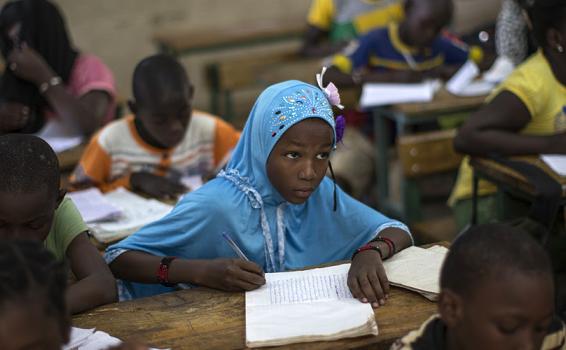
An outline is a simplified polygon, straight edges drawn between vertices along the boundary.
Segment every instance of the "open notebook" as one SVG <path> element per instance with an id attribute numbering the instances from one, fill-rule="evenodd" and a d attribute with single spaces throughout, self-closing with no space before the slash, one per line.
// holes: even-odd
<path id="1" fill-rule="evenodd" d="M 433 301 L 437 300 L 440 292 L 439 280 L 442 264 L 449 249 L 437 245 L 427 249 L 416 247 L 410 247 L 396 254 L 391 258 L 384 262 L 384 267 L 388 278 L 391 285 L 414 291 L 419 293 L 428 299 Z"/>
<path id="2" fill-rule="evenodd" d="M 98 242 L 105 243 L 110 243 L 125 238 L 149 223 L 156 221 L 160 219 L 172 210 L 172 206 L 163 203 L 154 199 L 147 199 L 133 193 L 123 188 L 104 194 L 104 198 L 114 206 L 120 209 L 122 214 L 118 219 L 113 221 L 97 222 L 88 224 L 89 229 Z"/>
<path id="3" fill-rule="evenodd" d="M 566 156 L 564 155 L 540 155 L 541 159 L 555 172 L 559 175 L 565 178 L 566 174 Z"/>
<path id="4" fill-rule="evenodd" d="M 252 347 L 273 346 L 301 342 L 324 341 L 360 336 L 369 334 L 378 335 L 378 330 L 373 310 L 369 304 L 364 304 L 353 298 L 347 285 L 347 275 L 350 264 L 341 265 L 304 271 L 275 273 L 266 274 L 266 285 L 259 289 L 246 293 L 246 345 Z"/>

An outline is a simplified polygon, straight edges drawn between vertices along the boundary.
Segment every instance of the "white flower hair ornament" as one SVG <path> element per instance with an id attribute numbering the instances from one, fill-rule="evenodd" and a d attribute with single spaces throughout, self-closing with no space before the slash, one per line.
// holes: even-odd
<path id="1" fill-rule="evenodd" d="M 340 104 L 341 102 L 339 93 L 337 87 L 331 82 L 325 87 L 323 87 L 323 78 L 326 71 L 328 67 L 323 67 L 321 73 L 317 73 L 316 76 L 317 83 L 319 87 L 325 94 L 330 104 L 342 110 L 344 109 L 344 106 Z M 336 143 L 340 142 L 343 138 L 346 125 L 345 119 L 342 115 L 336 116 Z"/>

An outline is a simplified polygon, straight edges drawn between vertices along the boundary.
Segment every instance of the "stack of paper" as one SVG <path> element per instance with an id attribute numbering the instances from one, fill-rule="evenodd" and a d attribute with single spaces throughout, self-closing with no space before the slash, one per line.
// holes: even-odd
<path id="1" fill-rule="evenodd" d="M 103 222 L 93 223 L 88 225 L 91 232 L 98 241 L 102 243 L 110 243 L 126 237 L 130 235 L 144 226 L 160 219 L 171 211 L 173 207 L 163 203 L 154 199 L 146 199 L 135 194 L 123 188 L 120 188 L 112 192 L 106 193 L 104 196 L 108 201 L 121 210 L 123 214 L 118 220 L 110 222 Z"/>
<path id="2" fill-rule="evenodd" d="M 353 298 L 347 285 L 347 276 L 350 264 L 345 264 L 336 266 L 295 272 L 269 273 L 265 275 L 266 285 L 257 290 L 246 293 L 246 345 L 250 347 L 273 346 L 300 342 L 327 341 L 370 334 L 377 335 L 378 331 L 373 310 L 369 304 L 364 304 Z"/>
<path id="3" fill-rule="evenodd" d="M 86 223 L 91 223 L 101 221 L 113 220 L 119 218 L 122 213 L 122 211 L 106 199 L 98 188 L 92 188 L 86 190 L 69 193 L 67 195 L 74 203 Z"/>
<path id="4" fill-rule="evenodd" d="M 448 250 L 447 248 L 440 246 L 434 246 L 428 249 L 416 247 L 410 247 L 396 254 L 391 258 L 384 262 L 384 267 L 390 284 L 396 286 L 417 292 L 430 300 L 437 300 L 440 292 L 440 287 L 439 282 L 441 267 Z"/>
<path id="5" fill-rule="evenodd" d="M 436 80 L 415 84 L 376 83 L 364 84 L 360 101 L 360 106 L 364 108 L 388 105 L 404 103 L 429 102 L 433 100 L 435 94 L 441 86 L 440 82 Z"/>
<path id="6" fill-rule="evenodd" d="M 555 172 L 559 175 L 564 177 L 565 175 L 566 177 L 566 155 L 541 155 L 541 159 Z"/>
<path id="7" fill-rule="evenodd" d="M 107 349 L 121 344 L 123 342 L 117 338 L 113 337 L 106 333 L 101 331 L 97 331 L 94 329 L 82 329 L 73 327 L 71 330 L 70 340 L 67 344 L 63 346 L 62 350 L 98 350 Z"/>

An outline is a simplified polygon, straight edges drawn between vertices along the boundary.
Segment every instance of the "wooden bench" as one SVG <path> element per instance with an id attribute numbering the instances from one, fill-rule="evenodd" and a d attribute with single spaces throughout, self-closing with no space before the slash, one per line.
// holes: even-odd
<path id="1" fill-rule="evenodd" d="M 254 88 L 260 90 L 274 83 L 286 80 L 294 79 L 315 83 L 315 74 L 320 71 L 322 64 L 321 59 L 305 59 L 298 56 L 294 49 L 286 49 L 264 54 L 235 59 L 230 57 L 210 63 L 207 68 L 207 78 L 211 99 L 211 110 L 218 114 L 222 115 L 227 119 L 233 119 L 235 110 L 233 92 L 248 90 Z"/>

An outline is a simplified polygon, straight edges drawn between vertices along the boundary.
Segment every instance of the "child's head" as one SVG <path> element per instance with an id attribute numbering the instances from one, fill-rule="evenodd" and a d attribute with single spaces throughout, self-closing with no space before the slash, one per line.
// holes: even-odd
<path id="1" fill-rule="evenodd" d="M 63 198 L 63 192 L 59 190 L 60 180 L 60 174 L 57 156 L 48 144 L 40 138 L 31 135 L 21 134 L 8 134 L 0 137 L 0 239 L 11 238 L 31 239 L 41 241 L 47 237 L 51 228 L 55 211 Z"/>
<path id="2" fill-rule="evenodd" d="M 535 37 L 540 46 L 547 48 L 553 52 L 564 53 L 566 49 L 566 1 L 560 0 L 537 0 L 533 3 L 528 1 L 523 1 L 523 5 L 527 10 L 529 19 L 532 24 L 532 29 Z M 562 52 L 560 52 L 559 47 L 562 47 Z"/>
<path id="3" fill-rule="evenodd" d="M 14 240 L 9 241 L 1 240 L 0 245 L 0 318 L 0 348 L 5 350 L 26 349 L 34 349 L 59 350 L 69 339 L 71 325 L 65 302 L 66 271 L 62 264 L 57 262 L 53 255 L 45 249 L 41 243 L 28 241 Z"/>
<path id="4" fill-rule="evenodd" d="M 405 19 L 402 24 L 405 30 L 405 39 L 409 45 L 420 48 L 425 48 L 430 47 L 435 39 L 440 33 L 442 29 L 448 25 L 451 20 L 453 11 L 453 5 L 451 0 L 406 0 L 405 5 Z"/>
<path id="5" fill-rule="evenodd" d="M 554 314 L 554 288 L 551 264 L 545 251 L 532 237 L 518 229 L 499 224 L 492 224 L 474 227 L 456 239 L 447 256 L 442 269 L 440 281 L 441 289 L 439 304 L 440 314 L 448 329 L 447 340 L 454 347 L 460 349 L 504 350 L 509 349 L 540 349 Z"/>
<path id="6" fill-rule="evenodd" d="M 294 204 L 304 203 L 317 188 L 325 176 L 329 162 L 329 155 L 335 145 L 335 122 L 333 112 L 325 94 L 320 88 L 303 82 L 293 80 L 271 85 L 259 96 L 251 112 L 239 142 L 234 151 L 231 160 L 227 166 L 228 171 L 237 170 L 236 176 L 250 180 L 261 196 L 277 201 L 282 199 Z"/>
<path id="7" fill-rule="evenodd" d="M 170 56 L 159 54 L 143 59 L 135 68 L 133 80 L 133 93 L 135 101 L 130 102 L 130 107 L 145 130 L 162 148 L 171 148 L 180 143 L 184 137 L 192 114 L 193 87 L 182 65 Z"/>

